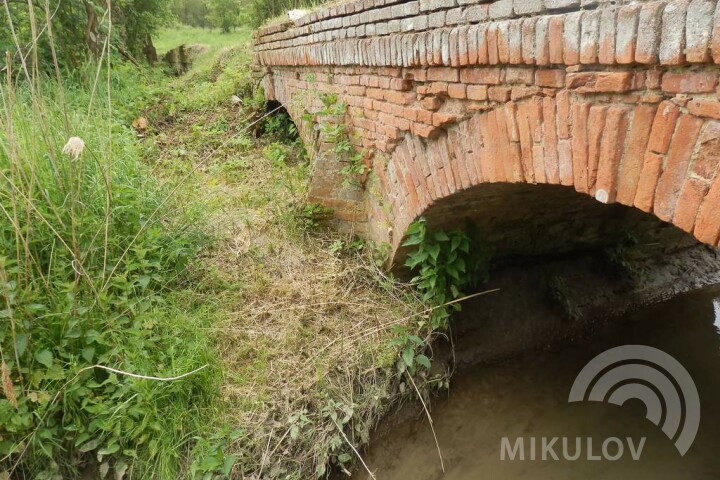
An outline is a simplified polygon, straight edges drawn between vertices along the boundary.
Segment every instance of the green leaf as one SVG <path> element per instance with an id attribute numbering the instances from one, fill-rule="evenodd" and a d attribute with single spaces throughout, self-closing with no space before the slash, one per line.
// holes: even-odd
<path id="1" fill-rule="evenodd" d="M 98 455 L 110 455 L 119 451 L 121 446 L 116 443 L 112 444 L 97 451 Z"/>
<path id="2" fill-rule="evenodd" d="M 84 360 L 85 359 L 88 363 L 92 363 L 93 361 L 94 356 L 95 352 L 95 348 L 93 347 L 89 347 L 82 349 L 81 354 Z"/>
<path id="3" fill-rule="evenodd" d="M 441 242 L 450 240 L 446 232 L 442 230 L 437 230 L 434 235 L 434 239 Z"/>
<path id="4" fill-rule="evenodd" d="M 402 353 L 402 357 L 403 361 L 408 367 L 412 367 L 413 363 L 414 356 L 414 352 L 412 346 L 408 345 L 403 351 Z"/>
<path id="5" fill-rule="evenodd" d="M 43 365 L 48 368 L 52 366 L 53 357 L 52 353 L 48 350 L 43 350 L 35 354 L 35 360 Z"/>
<path id="6" fill-rule="evenodd" d="M 426 356 L 422 354 L 415 357 L 416 362 L 421 365 L 425 367 L 426 369 L 430 369 L 431 367 L 431 363 L 427 356 Z"/>
<path id="7" fill-rule="evenodd" d="M 410 235 L 402 244 L 402 246 L 410 246 L 417 245 L 421 243 L 422 243 L 423 239 L 421 236 L 415 235 Z"/>
<path id="8" fill-rule="evenodd" d="M 18 357 L 21 357 L 25 352 L 27 347 L 28 339 L 27 334 L 17 334 L 16 339 L 15 346 Z"/>
<path id="9" fill-rule="evenodd" d="M 451 240 L 451 251 L 455 251 L 458 247 L 462 241 L 462 237 L 459 235 L 454 235 Z"/>
<path id="10" fill-rule="evenodd" d="M 83 453 L 91 451 L 97 448 L 100 442 L 100 441 L 99 437 L 88 442 L 81 446 L 78 450 Z"/>
<path id="11" fill-rule="evenodd" d="M 441 249 L 440 250 L 440 245 L 436 244 L 431 244 L 433 245 L 427 245 L 426 249 L 430 255 L 434 260 L 437 260 L 439 256 Z"/>

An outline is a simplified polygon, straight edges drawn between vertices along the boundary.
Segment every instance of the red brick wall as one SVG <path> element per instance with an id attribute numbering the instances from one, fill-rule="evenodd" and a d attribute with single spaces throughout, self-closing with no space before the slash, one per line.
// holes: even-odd
<path id="1" fill-rule="evenodd" d="M 720 9 L 715 0 L 615 3 L 596 0 L 500 0 L 490 3 L 473 0 L 362 0 L 308 14 L 298 22 L 265 27 L 256 32 L 255 61 L 261 68 L 267 97 L 283 102 L 296 120 L 306 141 L 319 148 L 310 197 L 335 208 L 340 219 L 351 221 L 376 240 L 388 241 L 396 248 L 409 223 L 440 199 L 485 183 L 517 182 L 565 185 L 605 203 L 616 202 L 646 211 L 691 233 L 702 242 L 717 246 L 720 235 L 720 177 L 716 175 L 720 154 L 720 107 L 718 81 L 720 57 Z M 327 151 L 316 125 L 324 121 L 342 121 L 352 127 L 354 144 L 366 151 L 371 172 L 363 188 L 343 188 L 338 163 Z M 326 119 L 312 117 L 321 109 L 320 93 L 333 93 L 349 106 L 344 119 Z"/>

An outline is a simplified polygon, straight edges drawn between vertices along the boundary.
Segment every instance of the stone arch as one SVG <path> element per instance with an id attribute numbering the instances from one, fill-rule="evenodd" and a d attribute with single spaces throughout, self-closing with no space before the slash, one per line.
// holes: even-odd
<path id="1" fill-rule="evenodd" d="M 493 110 L 481 111 L 425 140 L 408 133 L 383 165 L 376 161 L 375 169 L 378 179 L 380 195 L 371 201 L 371 216 L 386 216 L 391 233 L 389 240 L 396 251 L 409 224 L 439 202 L 460 192 L 484 185 L 507 183 L 545 184 L 569 187 L 602 203 L 617 203 L 646 212 L 691 234 L 700 242 L 717 246 L 720 234 L 720 183 L 715 176 L 720 157 L 720 122 L 694 115 L 675 102 L 666 100 L 659 103 L 631 103 L 591 100 L 564 90 L 553 96 L 536 95 L 517 101 L 511 101 Z"/>

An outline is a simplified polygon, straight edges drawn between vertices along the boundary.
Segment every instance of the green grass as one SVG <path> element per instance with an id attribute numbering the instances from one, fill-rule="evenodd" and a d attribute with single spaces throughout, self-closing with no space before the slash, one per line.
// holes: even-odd
<path id="1" fill-rule="evenodd" d="M 163 55 L 168 51 L 182 44 L 202 44 L 207 45 L 210 49 L 210 56 L 222 49 L 226 47 L 248 47 L 251 40 L 252 29 L 248 27 L 241 27 L 229 33 L 224 33 L 219 29 L 206 29 L 181 25 L 177 25 L 163 29 L 154 41 L 156 47 L 159 55 Z"/>

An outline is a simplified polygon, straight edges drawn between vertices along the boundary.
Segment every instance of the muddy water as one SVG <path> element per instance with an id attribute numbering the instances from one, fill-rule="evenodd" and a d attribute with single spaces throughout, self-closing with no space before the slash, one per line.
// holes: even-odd
<path id="1" fill-rule="evenodd" d="M 434 440 L 426 419 L 421 415 L 380 430 L 364 457 L 378 480 L 581 479 L 720 479 L 720 289 L 714 288 L 681 296 L 617 320 L 592 336 L 550 353 L 526 355 L 511 362 L 467 369 L 456 374 L 447 398 L 434 402 L 432 414 L 445 468 L 442 472 Z M 608 348 L 628 344 L 641 344 L 656 347 L 675 357 L 688 371 L 696 383 L 701 403 L 700 427 L 694 443 L 685 455 L 681 456 L 670 439 L 645 417 L 645 407 L 639 400 L 631 400 L 621 406 L 595 402 L 567 403 L 568 394 L 576 376 L 587 362 Z M 602 456 L 602 443 L 613 436 L 623 442 L 623 454 L 617 461 L 588 459 Z M 525 460 L 501 458 L 503 436 L 513 445 L 518 437 L 523 437 Z M 560 459 L 554 460 L 548 452 L 542 461 L 541 438 L 559 437 L 551 448 Z M 581 439 L 581 456 L 576 461 L 564 458 L 562 437 L 567 437 L 568 455 L 571 459 L 576 451 L 576 437 Z M 629 450 L 628 437 L 636 448 L 645 437 L 639 459 L 634 461 Z M 536 460 L 530 460 L 530 437 L 536 437 Z M 608 456 L 615 457 L 619 450 L 616 443 L 608 443 Z M 588 440 L 593 443 L 588 454 Z M 364 471 L 358 477 L 368 478 Z"/>

